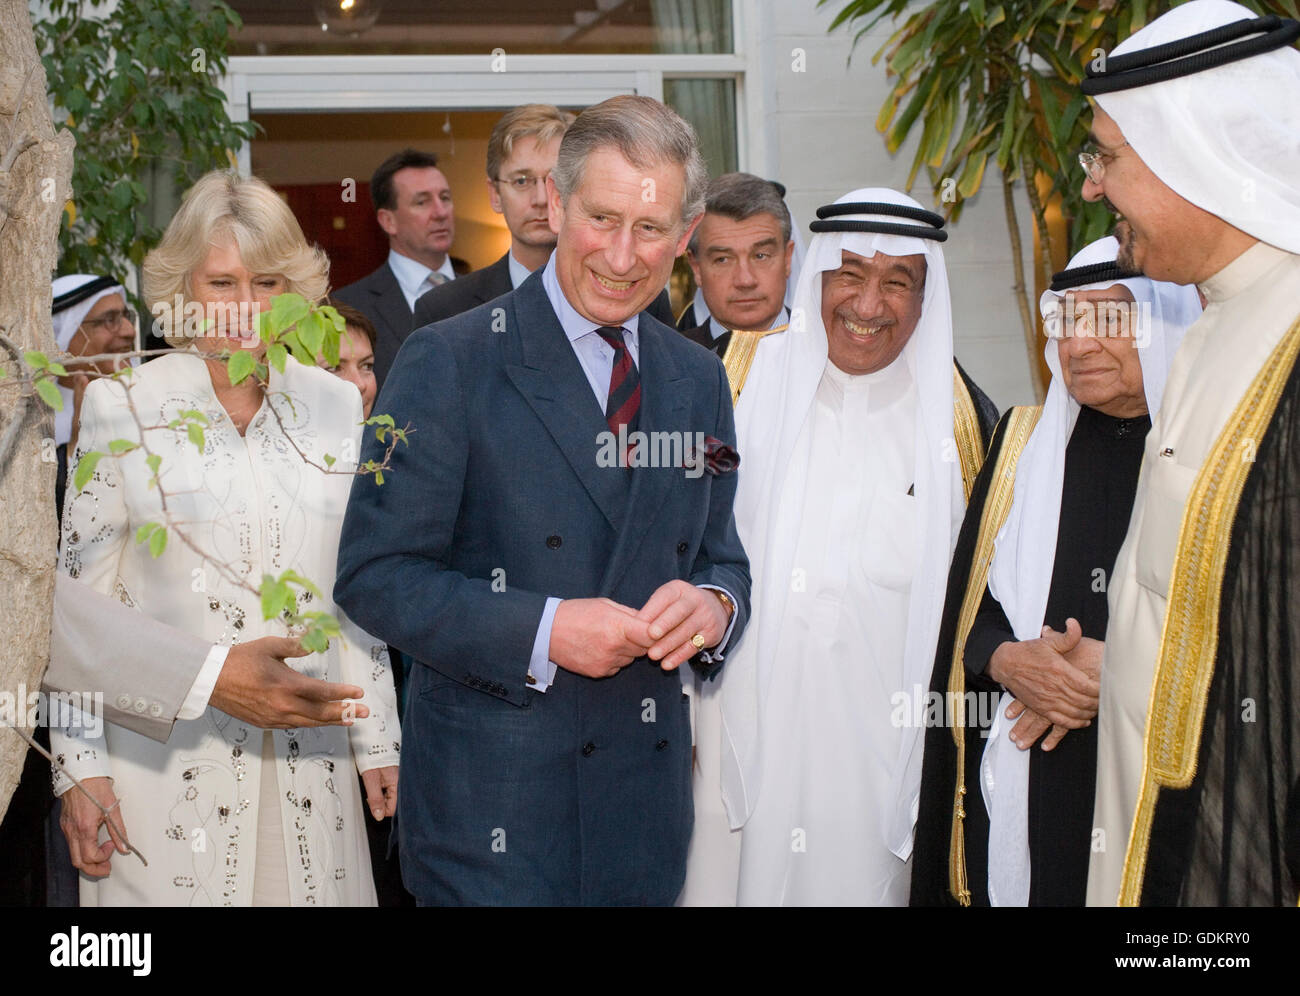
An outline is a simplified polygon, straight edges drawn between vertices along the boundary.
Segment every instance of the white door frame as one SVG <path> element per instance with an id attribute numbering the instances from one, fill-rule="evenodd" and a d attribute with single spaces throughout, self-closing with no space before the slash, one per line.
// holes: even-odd
<path id="1" fill-rule="evenodd" d="M 231 119 L 241 123 L 255 114 L 269 112 L 391 111 L 398 110 L 501 109 L 542 99 L 563 106 L 586 106 L 616 95 L 634 93 L 662 99 L 664 77 L 734 78 L 736 85 L 739 168 L 745 169 L 749 159 L 746 136 L 751 133 L 744 109 L 746 59 L 740 54 L 704 55 L 512 55 L 499 51 L 497 55 L 448 56 L 360 55 L 280 56 L 236 56 L 229 59 L 222 83 Z M 250 145 L 246 142 L 237 153 L 240 172 L 251 171 Z"/>

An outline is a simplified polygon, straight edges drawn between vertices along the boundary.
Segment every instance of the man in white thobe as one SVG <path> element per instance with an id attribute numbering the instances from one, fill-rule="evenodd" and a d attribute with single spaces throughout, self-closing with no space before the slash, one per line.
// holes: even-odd
<path id="1" fill-rule="evenodd" d="M 1096 101 L 1084 197 L 1106 199 L 1119 216 L 1120 261 L 1153 278 L 1197 285 L 1207 305 L 1203 317 L 1188 330 L 1170 372 L 1162 406 L 1147 438 L 1132 518 L 1109 590 L 1110 619 L 1101 683 L 1097 790 L 1088 901 L 1097 904 L 1296 904 L 1300 867 L 1296 841 L 1300 760 L 1295 673 L 1300 617 L 1293 591 L 1300 556 L 1294 440 L 1300 307 L 1300 57 L 1293 47 L 1300 25 L 1275 18 L 1254 20 L 1252 11 L 1226 0 L 1194 0 L 1160 17 L 1111 52 L 1108 68 L 1083 84 Z M 1164 45 L 1186 42 L 1174 59 Z M 1235 442 L 1223 434 L 1245 426 Z"/>
<path id="2" fill-rule="evenodd" d="M 755 588 L 755 625 L 698 707 L 696 826 L 683 902 L 752 905 L 903 905 L 908 899 L 911 839 L 921 771 L 921 728 L 898 723 L 899 697 L 928 687 L 949 559 L 964 509 L 961 433 L 954 430 L 954 407 L 993 409 L 976 387 L 953 372 L 951 307 L 942 250 L 942 219 L 895 191 L 873 188 L 853 192 L 820 212 L 796 294 L 789 333 L 762 339 L 736 412 L 741 466 L 736 508 L 738 528 L 751 558 Z M 986 418 L 972 418 L 965 459 L 978 462 Z"/>

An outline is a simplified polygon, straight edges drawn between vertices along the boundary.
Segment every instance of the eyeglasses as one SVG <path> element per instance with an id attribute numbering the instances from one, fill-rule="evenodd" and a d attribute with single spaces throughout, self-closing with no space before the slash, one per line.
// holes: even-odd
<path id="1" fill-rule="evenodd" d="M 498 178 L 493 182 L 506 184 L 515 191 L 522 194 L 530 190 L 534 184 L 544 184 L 550 172 L 537 176 L 526 174 L 508 178 Z"/>
<path id="2" fill-rule="evenodd" d="M 1103 152 L 1094 145 L 1090 145 L 1078 154 L 1078 161 L 1090 182 L 1096 185 L 1100 185 L 1105 172 L 1106 161 L 1114 157 L 1115 152 Z M 1116 150 L 1130 144 L 1126 141 L 1116 148 Z"/>
<path id="3" fill-rule="evenodd" d="M 92 331 L 110 331 L 118 327 L 119 323 L 124 321 L 129 325 L 134 326 L 136 321 L 136 313 L 128 309 L 105 312 L 102 316 L 92 319 L 87 319 L 82 322 L 82 326 Z"/>

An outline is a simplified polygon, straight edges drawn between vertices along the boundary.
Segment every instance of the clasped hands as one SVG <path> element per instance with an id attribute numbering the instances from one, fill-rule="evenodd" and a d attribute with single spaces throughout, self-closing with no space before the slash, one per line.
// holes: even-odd
<path id="1" fill-rule="evenodd" d="M 700 648 L 712 648 L 722 641 L 729 623 L 729 613 L 712 590 L 700 588 L 681 579 L 662 584 L 639 610 L 605 598 L 567 599 L 560 602 L 553 619 L 548 658 L 563 669 L 593 678 L 610 677 L 642 655 L 658 661 L 665 671 L 674 670 L 697 654 Z M 699 647 L 691 639 L 697 635 L 703 639 Z"/>
<path id="2" fill-rule="evenodd" d="M 1010 734 L 1011 741 L 1021 750 L 1027 750 L 1046 733 L 1042 750 L 1053 750 L 1069 730 L 1087 727 L 1098 711 L 1103 642 L 1083 637 L 1078 621 L 1070 617 L 1063 633 L 1044 625 L 1040 639 L 1001 643 L 990 659 L 986 673 L 1015 697 L 1006 712 L 1006 718 L 1018 721 Z"/>

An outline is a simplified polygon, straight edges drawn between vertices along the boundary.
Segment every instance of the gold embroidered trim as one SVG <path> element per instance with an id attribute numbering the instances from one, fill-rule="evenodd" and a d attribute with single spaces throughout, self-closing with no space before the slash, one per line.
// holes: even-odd
<path id="1" fill-rule="evenodd" d="M 1160 787 L 1186 789 L 1194 779 L 1209 689 L 1217 655 L 1219 613 L 1228 544 L 1244 484 L 1253 463 L 1253 455 L 1269 425 L 1300 348 L 1300 318 L 1272 351 L 1222 430 L 1193 484 L 1182 518 L 1148 710 L 1140 794 L 1124 862 L 1118 905 L 1135 906 L 1140 903 L 1154 815 Z"/>
<path id="2" fill-rule="evenodd" d="M 993 473 L 988 494 L 981 517 L 970 573 L 960 609 L 948 682 L 948 698 L 953 718 L 951 731 L 957 750 L 956 776 L 949 860 L 949 889 L 954 898 L 963 906 L 969 906 L 971 900 L 966 871 L 964 831 L 965 763 L 965 679 L 964 658 L 965 644 L 981 602 L 994 550 L 994 542 L 1009 513 L 1014 495 L 1014 481 L 1019 458 L 1042 412 L 1042 407 L 1013 407 L 1007 414 L 1008 425 Z"/>
<path id="3" fill-rule="evenodd" d="M 733 330 L 723 360 L 730 386 L 732 401 L 734 406 L 745 383 L 755 357 L 759 341 L 765 336 L 786 331 L 789 327 L 788 323 L 763 331 Z"/>
<path id="4" fill-rule="evenodd" d="M 969 501 L 970 495 L 984 458 L 984 448 L 977 414 L 972 398 L 954 363 L 954 436 L 960 462 L 965 501 Z"/>

